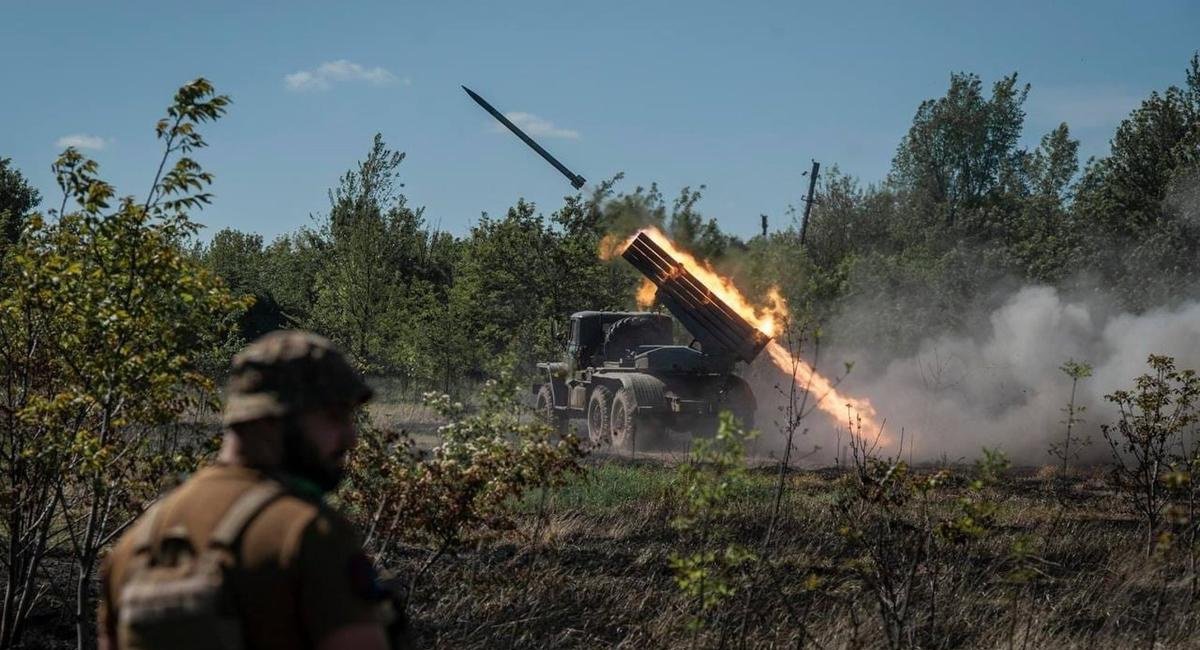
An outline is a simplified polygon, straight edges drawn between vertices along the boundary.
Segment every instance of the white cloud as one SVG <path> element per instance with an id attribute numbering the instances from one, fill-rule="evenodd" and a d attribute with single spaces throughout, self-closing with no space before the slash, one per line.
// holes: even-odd
<path id="1" fill-rule="evenodd" d="M 504 115 L 529 135 L 535 137 L 571 139 L 572 140 L 579 139 L 580 135 L 577 131 L 558 127 L 550 121 L 530 113 L 520 112 L 509 112 Z M 496 124 L 494 129 L 506 131 L 502 125 Z"/>
<path id="2" fill-rule="evenodd" d="M 288 89 L 295 91 L 324 91 L 330 89 L 335 82 L 360 81 L 376 86 L 383 86 L 398 82 L 404 85 L 411 85 L 411 80 L 407 78 L 399 79 L 391 72 L 381 67 L 366 68 L 359 64 L 344 59 L 324 63 L 311 70 L 304 70 L 286 75 L 284 81 Z"/>
<path id="3" fill-rule="evenodd" d="M 72 134 L 58 138 L 55 143 L 56 147 L 60 148 L 73 147 L 77 149 L 83 149 L 100 150 L 104 148 L 108 142 L 103 137 L 85 134 Z"/>

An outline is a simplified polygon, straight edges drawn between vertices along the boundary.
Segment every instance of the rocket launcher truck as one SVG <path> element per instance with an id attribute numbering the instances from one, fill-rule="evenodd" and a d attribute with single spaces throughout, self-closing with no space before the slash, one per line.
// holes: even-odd
<path id="1" fill-rule="evenodd" d="M 622 256 L 656 285 L 656 298 L 694 338 L 690 345 L 674 345 L 672 317 L 654 312 L 618 312 L 584 311 L 571 315 L 570 340 L 565 361 L 538 363 L 540 380 L 531 387 L 537 412 L 559 430 L 565 430 L 571 418 L 586 418 L 589 439 L 627 451 L 661 436 L 668 429 L 704 435 L 714 431 L 719 411 L 729 410 L 748 428 L 752 426 L 756 402 L 748 384 L 734 372 L 737 362 L 751 363 L 770 340 L 709 290 L 677 260 L 644 233 L 639 233 L 625 248 Z M 571 171 L 477 93 L 463 85 L 464 92 L 565 177 L 575 189 L 582 189 L 587 180 Z"/>
<path id="2" fill-rule="evenodd" d="M 615 312 L 585 311 L 572 314 L 568 349 L 565 361 L 538 363 L 540 381 L 532 386 L 536 411 L 561 432 L 572 418 L 586 418 L 587 435 L 594 443 L 624 450 L 655 443 L 667 429 L 705 436 L 714 432 L 719 411 L 730 410 L 747 428 L 752 427 L 756 403 L 749 385 L 734 372 L 739 362 L 750 363 L 770 340 L 709 290 L 682 265 L 644 233 L 639 233 L 621 255 L 656 285 L 656 298 L 694 338 L 690 345 L 674 344 L 672 317 L 654 312 Z"/>

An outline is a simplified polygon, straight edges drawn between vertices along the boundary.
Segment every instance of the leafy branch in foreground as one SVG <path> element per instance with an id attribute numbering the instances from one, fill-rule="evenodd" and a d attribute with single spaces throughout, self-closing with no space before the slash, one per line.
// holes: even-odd
<path id="1" fill-rule="evenodd" d="M 874 603 L 880 627 L 889 648 L 919 647 L 938 635 L 939 596 L 948 577 L 946 564 L 954 548 L 966 548 L 986 537 L 994 526 L 998 507 L 986 491 L 1008 468 L 1008 460 L 998 451 L 983 449 L 984 457 L 976 463 L 973 479 L 967 483 L 967 490 L 951 501 L 952 509 L 946 513 L 938 498 L 955 482 L 949 470 L 926 473 L 917 472 L 899 458 L 881 457 L 874 452 L 879 442 L 865 440 L 860 426 L 852 423 L 850 441 L 851 472 L 842 478 L 841 489 L 833 508 L 846 559 L 842 565 L 858 587 Z"/>
<path id="2" fill-rule="evenodd" d="M 194 467 L 208 447 L 194 436 L 179 437 L 180 416 L 215 400 L 213 380 L 199 370 L 203 354 L 229 334 L 229 327 L 248 302 L 232 296 L 222 281 L 187 255 L 183 242 L 199 228 L 186 213 L 209 200 L 204 191 L 213 178 L 190 159 L 179 157 L 164 177 L 161 170 L 173 157 L 204 145 L 196 124 L 219 118 L 229 101 L 202 78 L 183 86 L 168 109 L 169 127 L 157 129 L 166 149 L 147 202 L 140 204 L 127 195 L 110 211 L 117 190 L 99 176 L 99 164 L 69 147 L 52 166 L 64 197 L 52 223 L 35 214 L 5 259 L 0 294 L 0 377 L 8 389 L 0 392 L 0 413 L 7 419 L 0 439 L 5 551 L 18 565 L 8 572 L 0 637 L 0 647 L 18 642 L 31 607 L 43 588 L 41 565 L 48 551 L 66 549 L 74 565 L 76 643 L 83 647 L 91 636 L 92 581 L 100 553 L 175 476 Z"/>
<path id="3" fill-rule="evenodd" d="M 745 573 L 738 570 L 745 564 L 757 561 L 757 557 L 751 549 L 738 543 L 718 544 L 715 527 L 731 513 L 734 495 L 744 486 L 746 476 L 745 443 L 756 434 L 744 431 L 732 413 L 725 411 L 720 414 L 717 434 L 713 439 L 698 438 L 694 440 L 691 458 L 679 467 L 677 480 L 682 494 L 682 512 L 671 522 L 674 528 L 692 537 L 698 550 L 687 554 L 673 553 L 668 560 L 677 585 L 684 595 L 696 604 L 689 625 L 694 635 L 704 623 L 705 615 L 737 592 L 739 582 Z"/>
<path id="4" fill-rule="evenodd" d="M 1059 369 L 1071 379 L 1071 394 L 1066 406 L 1062 409 L 1066 416 L 1062 422 L 1065 426 L 1065 432 L 1061 443 L 1052 443 L 1049 448 L 1050 454 L 1061 461 L 1061 471 L 1065 478 L 1069 468 L 1069 464 L 1072 459 L 1078 460 L 1079 454 L 1079 447 L 1090 445 L 1090 439 L 1080 437 L 1074 430 L 1076 425 L 1083 422 L 1082 414 L 1086 411 L 1086 407 L 1078 404 L 1076 400 L 1078 385 L 1081 380 L 1091 377 L 1093 369 L 1089 363 L 1069 359 Z"/>

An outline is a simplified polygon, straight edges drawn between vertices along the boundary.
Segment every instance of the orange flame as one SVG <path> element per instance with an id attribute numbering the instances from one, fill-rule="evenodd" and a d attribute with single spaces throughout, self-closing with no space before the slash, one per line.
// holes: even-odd
<path id="1" fill-rule="evenodd" d="M 720 275 L 706 261 L 698 260 L 692 255 L 676 246 L 658 228 L 648 227 L 638 232 L 644 233 L 682 265 L 708 289 L 752 325 L 768 336 L 774 336 L 777 332 L 778 323 L 786 319 L 788 312 L 786 302 L 775 287 L 768 292 L 768 305 L 757 308 L 752 305 L 730 279 Z M 627 246 L 632 237 L 625 242 Z"/>
<path id="2" fill-rule="evenodd" d="M 632 241 L 632 237 L 623 239 L 614 233 L 604 235 L 599 244 L 599 259 L 607 261 L 622 253 L 627 246 Z"/>
<path id="3" fill-rule="evenodd" d="M 756 308 L 733 283 L 731 279 L 721 275 L 708 263 L 679 248 L 656 227 L 648 227 L 641 230 L 682 265 L 707 288 L 752 325 L 771 338 L 775 335 L 780 324 L 786 321 L 789 313 L 786 301 L 776 286 L 767 290 L 766 305 Z M 830 381 L 801 359 L 794 358 L 784 346 L 772 340 L 766 348 L 769 358 L 778 369 L 787 375 L 795 374 L 798 386 L 810 391 L 816 401 L 817 408 L 828 415 L 836 422 L 843 422 L 847 415 L 847 409 L 860 420 L 863 432 L 880 431 L 875 410 L 867 398 L 856 398 L 840 394 Z M 622 240 L 616 235 L 607 235 L 601 240 L 600 253 L 601 259 L 609 259 L 623 252 L 638 232 Z M 637 304 L 646 308 L 653 303 L 657 287 L 648 279 L 644 279 L 637 293 Z"/>
<path id="4" fill-rule="evenodd" d="M 830 416 L 836 422 L 843 422 L 849 413 L 861 420 L 861 429 L 864 436 L 873 436 L 880 432 L 875 409 L 867 398 L 855 398 L 840 394 L 828 379 L 818 373 L 803 360 L 794 358 L 785 347 L 772 340 L 766 348 L 771 360 L 777 368 L 790 375 L 794 369 L 797 389 L 808 390 L 818 409 Z"/>
<path id="5" fill-rule="evenodd" d="M 644 278 L 636 294 L 636 304 L 643 309 L 649 308 L 654 303 L 657 292 L 657 286 L 647 278 Z"/>

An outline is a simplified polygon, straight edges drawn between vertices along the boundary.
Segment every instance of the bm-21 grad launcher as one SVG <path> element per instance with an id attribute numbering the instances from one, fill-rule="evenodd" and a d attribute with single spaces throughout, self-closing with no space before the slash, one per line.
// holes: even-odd
<path id="1" fill-rule="evenodd" d="M 756 402 L 748 384 L 734 372 L 738 363 L 753 361 L 771 339 L 721 300 L 646 232 L 634 236 L 621 255 L 656 285 L 656 298 L 694 338 L 691 345 L 675 345 L 671 317 L 655 312 L 582 311 L 571 315 L 570 339 L 565 360 L 538 363 L 540 378 L 532 387 L 536 411 L 562 432 L 571 418 L 586 418 L 588 437 L 594 442 L 632 451 L 638 443 L 652 443 L 668 429 L 709 436 L 715 430 L 718 412 L 729 409 L 747 427 L 752 427 Z M 577 190 L 586 180 L 569 170 L 484 99 L 464 86 L 465 92 L 565 176 Z"/>

